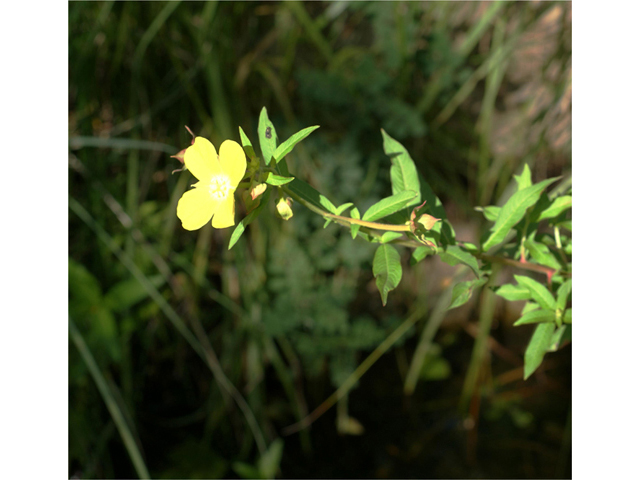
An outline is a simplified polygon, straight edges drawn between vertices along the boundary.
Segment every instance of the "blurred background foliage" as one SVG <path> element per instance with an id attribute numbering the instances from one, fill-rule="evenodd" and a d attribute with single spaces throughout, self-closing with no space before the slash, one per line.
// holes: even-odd
<path id="1" fill-rule="evenodd" d="M 305 126 L 322 125 L 290 155 L 288 168 L 338 204 L 358 199 L 361 210 L 390 193 L 389 162 L 382 149 L 381 127 L 404 145 L 444 205 L 460 240 L 477 242 L 484 220 L 475 205 L 499 205 L 513 189 L 511 177 L 529 163 L 535 182 L 555 175 L 571 175 L 571 2 L 340 2 L 69 2 L 69 439 L 69 475 L 81 478 L 150 476 L 159 478 L 354 477 L 570 477 L 571 347 L 549 356 L 534 378 L 522 381 L 522 355 L 532 329 L 510 327 L 522 304 L 495 301 L 487 355 L 471 358 L 479 312 L 478 299 L 438 319 L 438 304 L 457 270 L 432 257 L 409 269 L 383 309 L 370 269 L 375 245 L 350 239 L 349 231 L 334 224 L 323 230 L 323 220 L 297 205 L 289 222 L 276 218 L 274 201 L 230 252 L 226 249 L 231 230 L 184 232 L 175 214 L 177 201 L 193 180 L 188 172 L 171 174 L 181 164 L 169 157 L 190 144 L 184 125 L 218 145 L 226 138 L 237 140 L 240 125 L 256 145 L 258 112 L 266 106 L 282 140 Z M 308 429 L 285 437 L 281 431 L 320 405 L 405 318 L 417 303 L 431 311 L 362 377 L 354 390 Z M 410 363 L 421 363 L 420 378 L 414 388 L 403 387 Z M 433 339 L 426 350 L 415 347 L 428 328 Z M 403 251 L 403 262 L 409 264 L 411 251 Z M 237 221 L 246 214 L 238 202 Z M 501 271 L 506 283 L 513 272 Z"/>

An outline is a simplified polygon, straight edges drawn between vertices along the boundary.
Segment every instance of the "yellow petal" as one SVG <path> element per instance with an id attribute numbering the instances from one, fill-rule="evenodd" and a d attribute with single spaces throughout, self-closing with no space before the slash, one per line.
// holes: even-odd
<path id="1" fill-rule="evenodd" d="M 233 194 L 230 194 L 227 198 L 220 203 L 218 208 L 213 217 L 212 223 L 212 227 L 220 229 L 229 227 L 235 224 L 234 216 L 235 212 L 235 203 Z"/>
<path id="2" fill-rule="evenodd" d="M 215 148 L 208 140 L 202 137 L 196 137 L 194 144 L 188 147 L 184 155 L 184 161 L 187 168 L 197 179 L 208 183 L 213 175 L 221 173 L 220 165 Z"/>
<path id="3" fill-rule="evenodd" d="M 246 171 L 247 165 L 246 157 L 243 149 L 237 142 L 230 140 L 225 140 L 220 147 L 220 164 L 222 171 L 228 175 L 231 183 L 233 186 L 237 186 L 243 177 Z"/>
<path id="4" fill-rule="evenodd" d="M 209 193 L 207 189 L 201 188 L 194 188 L 184 193 L 177 205 L 177 215 L 180 219 L 183 227 L 187 230 L 197 230 L 206 224 L 217 210 L 221 202 L 215 200 Z"/>

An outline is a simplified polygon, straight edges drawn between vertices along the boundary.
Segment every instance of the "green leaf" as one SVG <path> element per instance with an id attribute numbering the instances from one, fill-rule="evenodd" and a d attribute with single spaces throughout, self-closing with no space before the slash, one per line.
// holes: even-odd
<path id="1" fill-rule="evenodd" d="M 525 353 L 524 372 L 524 379 L 528 379 L 540 365 L 546 353 L 551 345 L 552 338 L 556 328 L 554 323 L 542 323 L 537 326 L 533 334 Z"/>
<path id="2" fill-rule="evenodd" d="M 435 250 L 433 248 L 425 246 L 421 246 L 413 250 L 410 262 L 412 266 L 418 263 L 429 255 L 435 254 Z"/>
<path id="3" fill-rule="evenodd" d="M 559 177 L 548 179 L 518 191 L 508 200 L 502 208 L 488 238 L 483 245 L 483 250 L 485 251 L 503 241 L 509 232 L 524 216 L 528 208 L 535 204 L 543 191 L 548 185 L 556 181 Z"/>
<path id="4" fill-rule="evenodd" d="M 551 205 L 547 208 L 539 215 L 538 220 L 542 220 L 548 218 L 552 218 L 558 216 L 566 210 L 572 207 L 572 196 L 562 196 L 555 199 Z"/>
<path id="5" fill-rule="evenodd" d="M 572 325 L 563 325 L 555 331 L 552 337 L 549 348 L 548 347 L 548 352 L 552 352 L 556 351 L 563 346 L 571 341 L 572 331 L 571 333 Z"/>
<path id="6" fill-rule="evenodd" d="M 387 231 L 379 238 L 379 242 L 383 244 L 388 243 L 398 238 L 400 238 L 404 235 L 402 233 L 398 232 Z"/>
<path id="7" fill-rule="evenodd" d="M 274 126 L 268 116 L 266 107 L 262 108 L 259 118 L 258 133 L 260 146 L 265 164 L 269 165 L 274 154 L 277 148 L 277 134 Z"/>
<path id="8" fill-rule="evenodd" d="M 352 224 L 350 225 L 351 235 L 353 239 L 355 239 L 357 235 L 360 228 L 360 225 Z M 351 210 L 350 214 L 351 218 L 358 219 L 359 221 L 360 217 L 360 213 L 356 206 Z"/>
<path id="9" fill-rule="evenodd" d="M 566 306 L 569 293 L 570 294 L 572 287 L 572 281 L 573 280 L 569 279 L 560 286 L 557 292 L 557 308 L 564 312 Z"/>
<path id="10" fill-rule="evenodd" d="M 507 284 L 501 286 L 494 292 L 498 295 L 510 301 L 527 300 L 532 298 L 530 292 L 528 288 L 524 286 Z"/>
<path id="11" fill-rule="evenodd" d="M 256 157 L 256 155 L 253 147 L 249 139 L 243 130 L 242 127 L 239 127 L 239 130 L 242 146 L 244 150 L 246 155 L 251 159 Z"/>
<path id="12" fill-rule="evenodd" d="M 555 311 L 556 307 L 556 301 L 551 293 L 544 285 L 529 277 L 524 276 L 514 275 L 514 277 L 519 285 L 528 288 L 531 294 L 531 296 L 543 309 Z"/>
<path id="13" fill-rule="evenodd" d="M 270 195 L 271 190 L 269 188 L 261 197 L 260 204 L 245 217 L 236 227 L 231 235 L 228 248 L 230 250 L 234 246 L 250 223 L 255 220 L 266 204 Z"/>
<path id="14" fill-rule="evenodd" d="M 532 311 L 540 309 L 540 305 L 538 303 L 532 302 L 527 301 L 524 306 L 521 312 L 521 315 L 524 315 Z"/>
<path id="15" fill-rule="evenodd" d="M 532 185 L 531 172 L 528 164 L 525 164 L 521 175 L 514 175 L 514 179 L 515 179 L 518 186 L 518 191 L 522 190 Z"/>
<path id="16" fill-rule="evenodd" d="M 474 289 L 485 284 L 489 280 L 485 277 L 480 279 L 458 283 L 453 287 L 452 294 L 451 302 L 448 309 L 452 309 L 462 305 L 468 302 L 472 295 Z"/>
<path id="17" fill-rule="evenodd" d="M 495 222 L 496 218 L 497 219 L 501 209 L 501 207 L 495 206 L 488 206 L 486 207 L 475 207 L 474 209 L 477 211 L 482 212 L 485 218 L 489 221 Z"/>
<path id="18" fill-rule="evenodd" d="M 328 210 L 331 213 L 335 215 L 337 210 L 334 204 L 323 195 L 321 193 L 319 197 L 320 202 L 324 209 Z"/>
<path id="19" fill-rule="evenodd" d="M 374 221 L 378 219 L 383 218 L 402 209 L 407 206 L 407 202 L 414 198 L 419 194 L 415 191 L 403 191 L 383 199 L 371 206 L 363 215 L 363 220 L 368 221 Z"/>
<path id="20" fill-rule="evenodd" d="M 420 204 L 422 200 L 420 193 L 420 183 L 417 170 L 414 162 L 405 148 L 398 141 L 394 139 L 381 129 L 383 140 L 383 147 L 386 155 L 390 156 L 392 165 L 390 171 L 392 190 L 393 195 L 406 191 L 410 191 L 417 192 L 415 198 L 408 203 L 408 206 Z"/>
<path id="21" fill-rule="evenodd" d="M 336 207 L 336 215 L 341 215 L 345 210 L 353 205 L 353 203 L 349 202 Z"/>
<path id="22" fill-rule="evenodd" d="M 326 207 L 320 201 L 321 194 L 307 183 L 302 181 L 295 177 L 294 180 L 287 184 L 286 189 L 290 190 L 293 194 L 298 196 L 304 200 L 310 203 L 316 207 L 326 211 Z M 328 210 L 330 213 L 334 213 L 332 211 Z"/>
<path id="23" fill-rule="evenodd" d="M 269 172 L 267 178 L 264 183 L 266 183 L 273 186 L 280 186 L 289 183 L 294 180 L 294 177 L 286 177 L 274 174 L 271 172 Z"/>
<path id="24" fill-rule="evenodd" d="M 284 442 L 281 438 L 277 438 L 262 455 L 259 460 L 257 465 L 263 479 L 273 479 L 278 471 L 283 452 Z"/>
<path id="25" fill-rule="evenodd" d="M 298 143 L 307 137 L 311 133 L 320 126 L 312 126 L 304 129 L 294 134 L 290 137 L 284 142 L 278 146 L 273 155 L 276 163 L 279 163 L 287 154 L 291 152 L 296 145 Z"/>
<path id="26" fill-rule="evenodd" d="M 541 243 L 530 240 L 526 240 L 524 243 L 525 247 L 528 249 L 531 256 L 538 264 L 542 265 L 547 266 L 556 270 L 560 270 L 562 268 L 560 264 L 556 258 L 552 254 L 547 246 Z"/>
<path id="27" fill-rule="evenodd" d="M 402 270 L 400 260 L 400 255 L 392 245 L 384 244 L 379 246 L 375 253 L 373 261 L 373 273 L 376 280 L 376 285 L 381 295 L 383 305 L 386 305 L 388 293 L 399 285 L 402 275 Z"/>
<path id="28" fill-rule="evenodd" d="M 524 314 L 518 321 L 514 322 L 513 326 L 518 326 L 526 324 L 539 323 L 544 323 L 553 322 L 555 319 L 555 313 L 551 311 L 547 310 L 535 310 Z"/>
<path id="29" fill-rule="evenodd" d="M 445 251 L 441 251 L 439 254 L 442 260 L 448 264 L 454 266 L 461 263 L 470 267 L 478 279 L 482 276 L 477 260 L 473 255 L 458 246 L 448 246 Z"/>
<path id="30" fill-rule="evenodd" d="M 569 308 L 565 310 L 563 318 L 563 322 L 567 324 L 572 324 L 572 308 Z"/>

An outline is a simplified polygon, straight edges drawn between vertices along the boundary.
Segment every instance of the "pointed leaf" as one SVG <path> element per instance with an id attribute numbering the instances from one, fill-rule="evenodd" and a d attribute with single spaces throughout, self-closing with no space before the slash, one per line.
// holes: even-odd
<path id="1" fill-rule="evenodd" d="M 404 191 L 412 191 L 417 192 L 416 197 L 408 203 L 409 206 L 421 203 L 420 184 L 418 174 L 415 164 L 408 152 L 399 142 L 391 137 L 383 130 L 381 130 L 383 138 L 383 147 L 386 155 L 390 156 L 392 165 L 390 172 L 393 194 L 397 194 Z"/>
<path id="2" fill-rule="evenodd" d="M 262 108 L 259 119 L 258 133 L 260 146 L 265 164 L 270 165 L 273 155 L 277 148 L 277 134 L 274 126 L 268 116 L 266 107 Z"/>
<path id="3" fill-rule="evenodd" d="M 285 186 L 284 191 L 289 191 L 295 195 L 293 196 L 298 196 L 318 208 L 329 211 L 330 213 L 334 213 L 327 209 L 320 201 L 321 194 L 307 183 L 296 178 L 295 179 Z"/>
<path id="4" fill-rule="evenodd" d="M 571 293 L 572 285 L 572 281 L 573 280 L 569 279 L 560 286 L 557 292 L 557 308 L 564 312 L 566 307 L 568 295 Z"/>
<path id="5" fill-rule="evenodd" d="M 379 238 L 379 242 L 383 244 L 388 243 L 398 238 L 404 237 L 402 233 L 398 232 L 387 231 Z"/>
<path id="6" fill-rule="evenodd" d="M 497 219 L 501 209 L 501 207 L 495 206 L 489 206 L 485 207 L 475 207 L 474 209 L 477 211 L 482 212 L 485 218 L 489 221 L 495 222 Z"/>
<path id="7" fill-rule="evenodd" d="M 473 255 L 458 246 L 448 246 L 445 251 L 441 251 L 439 254 L 442 260 L 448 264 L 454 266 L 461 263 L 470 267 L 476 276 L 476 277 L 480 278 L 482 274 L 479 268 L 477 260 Z"/>
<path id="8" fill-rule="evenodd" d="M 336 207 L 336 215 L 341 215 L 345 210 L 353 205 L 353 203 L 349 202 Z"/>
<path id="9" fill-rule="evenodd" d="M 538 220 L 549 218 L 553 218 L 559 215 L 566 210 L 572 207 L 572 196 L 563 196 L 555 199 L 551 205 L 547 208 L 539 215 Z"/>
<path id="10" fill-rule="evenodd" d="M 400 260 L 400 256 L 396 249 L 392 246 L 387 244 L 383 244 L 378 247 L 374 256 L 373 263 L 373 273 L 376 280 L 376 285 L 381 295 L 383 305 L 386 305 L 388 293 L 399 285 L 402 275 L 402 270 Z"/>
<path id="11" fill-rule="evenodd" d="M 474 289 L 485 284 L 489 279 L 485 278 L 480 279 L 458 283 L 453 287 L 452 294 L 451 302 L 448 309 L 452 309 L 460 306 L 468 302 L 472 295 Z"/>
<path id="12" fill-rule="evenodd" d="M 556 328 L 554 323 L 542 323 L 537 326 L 533 334 L 525 353 L 524 372 L 524 379 L 526 380 L 540 365 L 551 344 L 552 338 Z"/>
<path id="13" fill-rule="evenodd" d="M 319 199 L 323 207 L 331 213 L 335 215 L 337 210 L 334 204 L 324 196 L 325 195 L 320 194 Z"/>
<path id="14" fill-rule="evenodd" d="M 383 199 L 371 206 L 363 215 L 363 220 L 368 221 L 374 221 L 385 217 L 406 207 L 408 202 L 413 199 L 419 194 L 415 191 L 403 191 Z"/>
<path id="15" fill-rule="evenodd" d="M 320 126 L 312 126 L 304 129 L 294 134 L 290 137 L 284 142 L 278 146 L 273 155 L 276 163 L 279 163 L 287 154 L 291 152 L 296 145 L 298 143 L 307 137 L 311 133 Z"/>
<path id="16" fill-rule="evenodd" d="M 355 239 L 357 235 L 361 225 L 351 224 L 350 229 L 352 238 Z M 350 214 L 351 218 L 358 219 L 359 221 L 360 217 L 360 213 L 356 206 L 351 210 Z"/>
<path id="17" fill-rule="evenodd" d="M 509 232 L 525 215 L 528 208 L 534 205 L 545 188 L 550 184 L 556 181 L 559 177 L 548 179 L 518 191 L 508 200 L 502 208 L 488 238 L 483 245 L 483 250 L 487 250 L 503 241 Z"/>
<path id="18" fill-rule="evenodd" d="M 239 131 L 241 139 L 241 143 L 246 155 L 251 159 L 256 158 L 256 155 L 253 147 L 249 139 L 243 130 L 242 127 L 239 127 Z"/>
<path id="19" fill-rule="evenodd" d="M 264 181 L 268 184 L 274 186 L 279 186 L 284 185 L 294 180 L 294 177 L 286 177 L 274 174 L 270 172 L 269 171 L 267 179 Z"/>
<path id="20" fill-rule="evenodd" d="M 526 240 L 524 243 L 525 247 L 529 250 L 529 252 L 536 263 L 558 270 L 562 268 L 560 264 L 556 258 L 552 254 L 547 246 L 541 243 L 530 240 Z"/>
<path id="21" fill-rule="evenodd" d="M 518 326 L 526 324 L 539 323 L 544 323 L 553 322 L 555 319 L 555 313 L 551 311 L 547 310 L 535 310 L 525 314 L 512 325 L 514 326 Z"/>
<path id="22" fill-rule="evenodd" d="M 532 299 L 531 294 L 528 288 L 524 286 L 508 284 L 503 285 L 494 292 L 498 295 L 510 301 L 525 300 Z"/>
<path id="23" fill-rule="evenodd" d="M 556 302 L 551 293 L 545 286 L 529 277 L 514 275 L 514 277 L 520 286 L 524 286 L 529 289 L 532 297 L 543 309 L 555 311 L 556 307 Z"/>
<path id="24" fill-rule="evenodd" d="M 522 190 L 532 185 L 531 172 L 528 164 L 525 164 L 521 175 L 514 175 L 514 177 L 518 186 L 518 191 Z"/>

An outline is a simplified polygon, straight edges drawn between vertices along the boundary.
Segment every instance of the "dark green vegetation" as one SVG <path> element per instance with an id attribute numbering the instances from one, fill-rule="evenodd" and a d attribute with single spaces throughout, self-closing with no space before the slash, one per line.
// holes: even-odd
<path id="1" fill-rule="evenodd" d="M 442 201 L 458 240 L 492 245 L 491 233 L 481 239 L 480 231 L 507 214 L 492 207 L 479 213 L 474 206 L 501 206 L 525 181 L 524 166 L 529 164 L 533 184 L 555 177 L 571 178 L 571 3 L 540 3 L 193 3 L 73 2 L 69 5 L 70 205 L 69 285 L 70 297 L 69 399 L 70 443 L 69 474 L 88 478 L 142 476 L 192 478 L 235 477 L 565 477 L 571 474 L 570 400 L 571 382 L 570 346 L 549 355 L 529 380 L 523 381 L 523 360 L 534 326 L 513 327 L 523 305 L 505 301 L 483 285 L 465 306 L 448 312 L 454 280 L 474 281 L 474 275 L 429 256 L 416 265 L 409 249 L 399 250 L 405 273 L 383 309 L 372 270 L 375 245 L 352 239 L 350 229 L 334 224 L 323 230 L 324 219 L 295 204 L 293 218 L 285 222 L 275 215 L 275 194 L 231 250 L 227 250 L 232 229 L 184 232 L 175 214 L 177 200 L 194 180 L 171 156 L 190 144 L 184 125 L 218 145 L 228 137 L 239 142 L 239 125 L 257 148 L 258 115 L 265 104 L 281 142 L 304 127 L 321 125 L 288 156 L 289 169 L 339 205 L 356 200 L 365 208 L 392 194 L 381 128 L 407 149 L 421 174 Z M 417 310 L 421 318 L 362 377 L 351 392 L 307 429 L 285 436 L 286 427 L 304 418 L 343 384 L 362 362 Z M 506 266 L 494 274 L 510 286 L 502 295 L 526 299 L 526 272 Z M 526 248 L 533 259 L 550 259 L 546 246 L 528 238 Z M 236 222 L 247 215 L 242 202 L 237 201 Z M 570 257 L 570 231 L 560 239 Z M 469 290 L 453 289 L 453 297 L 462 299 Z M 540 283 L 545 275 L 528 272 Z"/>

